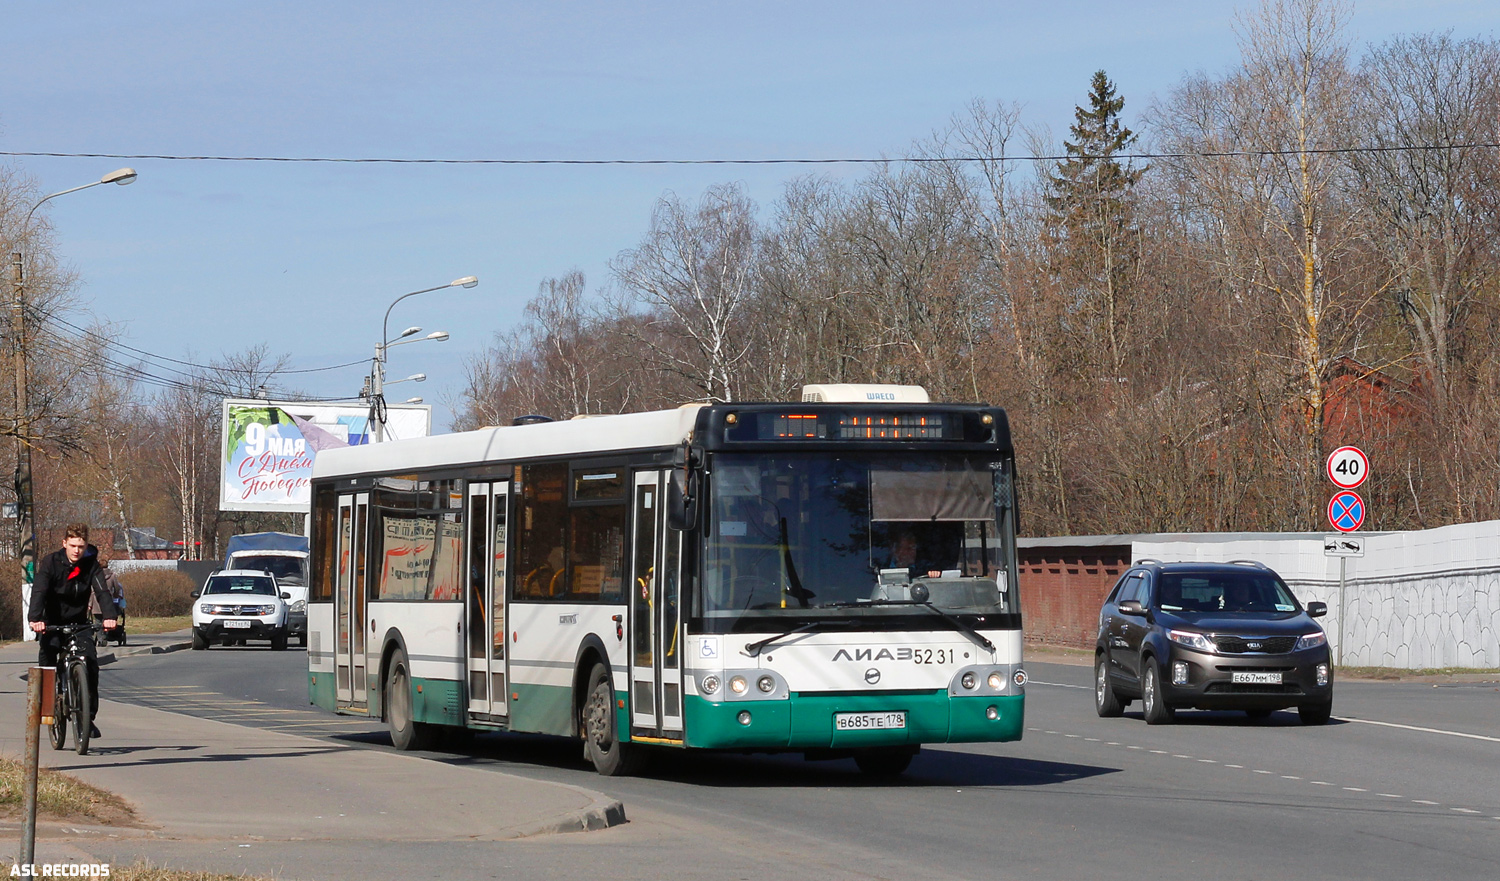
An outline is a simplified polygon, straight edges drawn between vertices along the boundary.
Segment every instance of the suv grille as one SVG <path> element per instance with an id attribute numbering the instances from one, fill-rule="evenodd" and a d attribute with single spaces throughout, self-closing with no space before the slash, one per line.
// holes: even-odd
<path id="1" fill-rule="evenodd" d="M 1230 654 L 1258 653 L 1271 654 L 1283 654 L 1291 652 L 1297 641 L 1296 636 L 1279 636 L 1262 638 L 1230 636 L 1214 636 L 1214 641 L 1217 648 L 1221 653 Z"/>

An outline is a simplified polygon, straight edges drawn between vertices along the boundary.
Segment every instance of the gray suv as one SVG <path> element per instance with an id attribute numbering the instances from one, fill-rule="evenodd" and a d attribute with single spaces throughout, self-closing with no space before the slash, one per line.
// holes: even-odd
<path id="1" fill-rule="evenodd" d="M 1101 607 L 1094 669 L 1096 709 L 1100 717 L 1120 716 L 1133 700 L 1140 699 L 1147 724 L 1171 723 L 1176 709 L 1241 710 L 1252 718 L 1264 718 L 1275 710 L 1296 707 L 1304 724 L 1322 725 L 1331 717 L 1333 670 L 1326 634 L 1313 619 L 1326 614 L 1326 603 L 1313 602 L 1304 607 L 1280 577 L 1268 567 L 1250 560 L 1227 563 L 1164 563 L 1145 559 L 1124 573 Z"/>

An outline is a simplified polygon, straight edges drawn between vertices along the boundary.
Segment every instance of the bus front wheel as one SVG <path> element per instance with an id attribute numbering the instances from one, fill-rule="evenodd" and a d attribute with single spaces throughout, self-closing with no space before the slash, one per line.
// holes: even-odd
<path id="1" fill-rule="evenodd" d="M 643 755 L 640 747 L 619 742 L 617 730 L 614 692 L 609 670 L 602 664 L 596 664 L 592 669 L 588 681 L 589 685 L 579 709 L 579 732 L 583 739 L 585 758 L 591 762 L 598 773 L 604 776 L 627 776 L 635 773 L 642 767 Z"/>

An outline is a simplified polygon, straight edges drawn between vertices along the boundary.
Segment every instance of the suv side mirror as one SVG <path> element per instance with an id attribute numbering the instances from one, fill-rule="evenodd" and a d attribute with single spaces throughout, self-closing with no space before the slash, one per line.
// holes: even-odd
<path id="1" fill-rule="evenodd" d="M 1307 604 L 1306 610 L 1308 615 L 1313 618 L 1325 616 L 1327 613 L 1327 603 L 1315 601 Z"/>
<path id="2" fill-rule="evenodd" d="M 1122 614 L 1127 615 L 1140 617 L 1146 615 L 1145 610 L 1139 600 L 1124 600 L 1119 605 L 1119 610 Z"/>
<path id="3" fill-rule="evenodd" d="M 201 591 L 195 590 L 190 593 L 190 597 L 195 599 L 200 597 Z"/>
<path id="4" fill-rule="evenodd" d="M 280 599 L 287 600 L 291 599 L 291 594 L 283 590 L 280 594 Z"/>

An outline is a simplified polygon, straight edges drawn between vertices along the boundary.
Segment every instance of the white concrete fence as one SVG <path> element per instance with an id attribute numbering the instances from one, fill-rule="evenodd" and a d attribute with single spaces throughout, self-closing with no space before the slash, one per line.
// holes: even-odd
<path id="1" fill-rule="evenodd" d="M 1364 556 L 1347 558 L 1344 604 L 1340 605 L 1340 559 L 1324 555 L 1324 533 L 1239 534 L 1197 534 L 1136 536 L 1132 544 L 1133 559 L 1213 561 L 1257 560 L 1277 570 L 1303 601 L 1326 601 L 1330 612 L 1322 621 L 1335 655 L 1346 665 L 1415 669 L 1453 667 L 1500 669 L 1500 521 L 1486 521 L 1418 531 L 1358 533 L 1365 541 Z"/>

